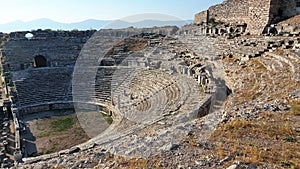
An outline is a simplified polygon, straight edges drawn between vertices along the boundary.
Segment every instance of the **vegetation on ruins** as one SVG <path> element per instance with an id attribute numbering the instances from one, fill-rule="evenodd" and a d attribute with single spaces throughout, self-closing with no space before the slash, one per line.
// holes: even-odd
<path id="1" fill-rule="evenodd" d="M 104 112 L 101 113 L 103 117 L 106 121 L 108 124 L 112 124 L 113 122 L 113 118 L 111 116 Z"/>
<path id="2" fill-rule="evenodd" d="M 39 122 L 38 123 L 38 129 L 43 132 L 41 133 L 37 136 L 38 138 L 47 137 L 56 133 L 63 132 L 68 130 L 72 128 L 74 124 L 74 118 L 64 118 L 62 119 L 58 119 L 53 121 L 51 120 L 50 126 L 43 128 L 42 122 L 43 123 L 44 123 L 49 120 L 47 119 L 43 119 Z"/>
<path id="3" fill-rule="evenodd" d="M 11 33 L 1 49 L 3 53 L 3 68 L 9 69 L 1 75 L 8 81 L 2 83 L 2 90 L 7 87 L 9 95 L 2 112 L 10 111 L 15 118 L 5 123 L 4 119 L 1 125 L 12 131 L 16 138 L 6 140 L 19 141 L 24 145 L 27 138 L 18 139 L 20 134 L 30 133 L 32 144 L 35 144 L 39 155 L 46 155 L 32 158 L 24 158 L 20 167 L 29 168 L 185 168 L 215 168 L 220 169 L 255 168 L 266 168 L 293 169 L 300 168 L 300 92 L 299 88 L 300 76 L 300 37 L 298 15 L 282 22 L 278 22 L 296 11 L 291 0 L 284 0 L 284 4 L 277 0 L 250 1 L 237 1 L 229 0 L 196 15 L 195 19 L 199 24 L 185 26 L 179 29 L 175 27 L 135 28 L 102 30 L 94 35 L 94 31 L 62 31 L 40 30 L 32 33 L 37 37 L 31 41 L 23 37 L 26 32 Z M 34 66 L 33 61 L 39 55 L 43 60 L 43 66 Z M 102 47 L 108 50 L 102 60 L 97 58 Z M 74 66 L 79 56 L 83 66 L 74 71 Z M 88 73 L 96 71 L 95 76 L 89 79 Z M 0 160 L 4 160 L 5 153 L 0 153 Z M 89 39 L 93 45 L 84 46 Z M 91 83 L 92 89 L 84 86 Z M 94 62 L 92 66 L 84 64 Z M 1 131 L 2 136 L 7 133 Z M 17 130 L 13 129 L 14 124 Z"/>
<path id="4" fill-rule="evenodd" d="M 298 101 L 299 102 L 294 102 L 290 103 L 291 107 L 291 111 L 293 115 L 295 115 L 300 116 L 300 102 Z"/>

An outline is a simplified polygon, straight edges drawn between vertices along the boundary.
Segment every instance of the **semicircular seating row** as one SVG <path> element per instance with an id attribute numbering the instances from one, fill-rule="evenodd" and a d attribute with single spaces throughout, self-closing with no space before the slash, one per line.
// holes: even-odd
<path id="1" fill-rule="evenodd" d="M 90 83 L 92 83 L 92 88 L 88 88 L 80 87 L 81 83 L 74 84 L 78 90 L 83 90 L 72 93 L 72 81 L 73 68 L 53 68 L 31 69 L 16 75 L 18 79 L 14 81 L 15 86 L 19 105 L 21 107 L 31 106 L 43 103 L 68 101 L 72 101 L 73 97 L 73 94 L 76 94 L 76 99 L 81 99 L 81 101 L 89 101 L 105 103 L 111 104 L 111 88 L 118 88 L 110 85 L 118 85 L 118 83 L 110 83 L 114 78 L 119 79 L 123 78 L 113 77 L 116 68 L 113 67 L 109 68 L 107 67 L 103 68 L 99 67 L 95 78 L 88 78 Z M 129 76 L 131 70 L 127 69 L 130 71 L 125 71 L 118 75 L 124 77 Z M 84 95 L 80 96 L 81 93 L 84 93 Z M 80 76 L 83 77 L 84 75 Z"/>
<path id="2" fill-rule="evenodd" d="M 33 105 L 42 103 L 60 101 L 64 101 L 68 100 L 68 89 L 70 85 L 70 82 L 72 74 L 72 68 L 48 68 L 46 69 L 34 69 L 28 70 L 24 76 L 19 78 L 15 81 L 14 81 L 16 89 L 19 105 L 20 107 Z"/>
<path id="3" fill-rule="evenodd" d="M 120 87 L 118 92 L 112 97 L 117 101 L 116 97 L 120 97 L 118 101 L 121 102 L 117 105 L 119 105 L 120 112 L 126 114 L 127 119 L 139 119 L 142 115 L 144 119 L 149 119 L 161 116 L 164 111 L 172 106 L 177 104 L 175 103 L 180 101 L 180 89 L 176 81 L 170 76 L 164 73 L 157 71 L 149 70 L 151 71 L 143 71 L 139 72 L 136 76 L 126 83 L 126 86 Z"/>

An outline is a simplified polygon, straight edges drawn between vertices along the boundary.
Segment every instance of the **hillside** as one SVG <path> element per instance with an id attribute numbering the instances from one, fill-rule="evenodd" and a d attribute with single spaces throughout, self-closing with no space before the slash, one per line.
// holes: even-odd
<path id="1" fill-rule="evenodd" d="M 4 24 L 0 24 L 0 32 L 4 32 L 6 33 L 18 31 L 30 31 L 40 29 L 64 30 L 89 30 L 94 29 L 96 30 L 112 28 L 117 29 L 121 28 L 134 27 L 141 28 L 145 27 L 162 26 L 183 26 L 183 25 L 192 23 L 192 21 L 191 20 L 183 21 L 185 20 L 179 21 L 181 20 L 175 21 L 167 21 L 151 20 L 147 20 L 136 22 L 128 22 L 120 20 L 97 20 L 93 19 L 85 20 L 80 22 L 72 23 L 63 23 L 44 18 L 40 19 L 39 19 L 27 22 L 20 21 L 16 21 Z"/>

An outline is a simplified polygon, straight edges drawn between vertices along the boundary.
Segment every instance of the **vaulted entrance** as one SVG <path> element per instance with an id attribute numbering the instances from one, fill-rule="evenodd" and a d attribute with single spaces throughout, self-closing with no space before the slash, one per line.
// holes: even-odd
<path id="1" fill-rule="evenodd" d="M 45 67 L 47 67 L 47 61 L 45 57 L 41 55 L 37 55 L 39 56 L 35 56 L 34 59 L 34 68 Z"/>

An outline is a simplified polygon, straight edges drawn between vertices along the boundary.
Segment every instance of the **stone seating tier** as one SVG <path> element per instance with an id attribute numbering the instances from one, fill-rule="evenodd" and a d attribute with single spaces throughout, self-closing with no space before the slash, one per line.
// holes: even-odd
<path id="1" fill-rule="evenodd" d="M 70 93 L 68 94 L 71 83 L 72 72 L 72 68 L 43 68 L 41 69 L 32 69 L 27 71 L 26 76 L 18 79 L 22 79 L 15 81 L 15 85 L 17 93 L 18 100 L 19 102 L 19 106 L 26 106 L 45 102 L 64 101 L 68 101 Z"/>

